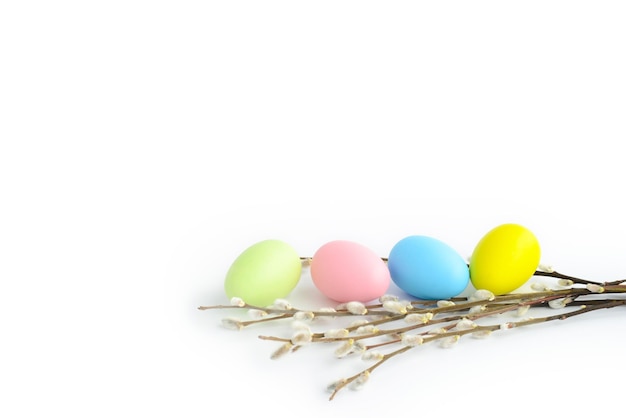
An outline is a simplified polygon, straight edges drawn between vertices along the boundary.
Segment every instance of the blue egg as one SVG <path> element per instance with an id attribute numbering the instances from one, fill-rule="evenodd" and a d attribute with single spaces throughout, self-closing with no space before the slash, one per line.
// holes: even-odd
<path id="1" fill-rule="evenodd" d="M 392 280 L 399 288 L 410 295 L 419 299 L 434 300 L 448 299 L 457 296 L 465 290 L 470 281 L 469 269 L 465 260 L 452 248 L 445 243 L 432 237 L 416 235 L 407 237 L 401 240 L 392 248 L 388 258 L 388 266 Z"/>

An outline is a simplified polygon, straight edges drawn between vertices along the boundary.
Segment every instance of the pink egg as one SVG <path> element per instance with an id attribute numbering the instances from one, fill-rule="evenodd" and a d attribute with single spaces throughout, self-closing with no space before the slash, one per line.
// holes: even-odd
<path id="1" fill-rule="evenodd" d="M 380 297 L 388 290 L 391 280 L 390 273 L 385 262 L 375 253 L 370 249 L 360 244 L 342 240 L 328 242 L 319 248 L 313 257 L 310 266 L 310 274 L 315 285 L 325 296 L 340 303 L 352 301 L 368 302 Z"/>

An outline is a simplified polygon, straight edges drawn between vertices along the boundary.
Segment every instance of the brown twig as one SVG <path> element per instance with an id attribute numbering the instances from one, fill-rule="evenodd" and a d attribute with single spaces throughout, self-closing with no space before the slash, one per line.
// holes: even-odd
<path id="1" fill-rule="evenodd" d="M 276 359 L 287 353 L 296 351 L 307 345 L 318 343 L 334 343 L 340 345 L 335 353 L 339 358 L 349 354 L 368 353 L 382 347 L 400 346 L 385 354 L 378 354 L 376 363 L 349 377 L 340 380 L 331 386 L 331 401 L 342 388 L 363 385 L 375 370 L 387 361 L 421 345 L 438 341 L 447 344 L 453 344 L 464 335 L 482 336 L 499 330 L 523 327 L 558 320 L 562 320 L 594 311 L 626 305 L 626 285 L 621 281 L 599 283 L 555 272 L 536 271 L 535 275 L 566 281 L 569 287 L 530 292 L 493 295 L 478 292 L 466 298 L 457 297 L 446 301 L 429 301 L 419 300 L 400 302 L 390 305 L 384 302 L 367 305 L 357 305 L 357 311 L 344 304 L 334 309 L 302 310 L 291 307 L 257 307 L 238 300 L 232 305 L 200 306 L 198 310 L 227 309 L 257 310 L 268 316 L 244 321 L 227 318 L 232 328 L 241 329 L 250 325 L 283 320 L 295 319 L 303 315 L 315 323 L 315 318 L 330 317 L 335 326 L 343 319 L 351 317 L 367 319 L 365 324 L 356 324 L 334 330 L 338 335 L 328 332 L 314 332 L 309 328 L 300 329 L 290 338 L 260 334 L 259 339 L 281 343 L 280 347 L 271 356 Z M 496 318 L 505 313 L 540 307 L 548 307 L 558 310 L 566 306 L 572 309 L 534 318 L 522 318 L 516 321 L 507 321 L 494 324 L 478 324 L 483 319 Z"/>

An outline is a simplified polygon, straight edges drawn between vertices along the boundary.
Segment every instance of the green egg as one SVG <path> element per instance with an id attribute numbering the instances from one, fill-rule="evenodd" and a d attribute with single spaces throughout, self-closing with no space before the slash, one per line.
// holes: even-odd
<path id="1" fill-rule="evenodd" d="M 239 297 L 249 304 L 261 307 L 269 306 L 277 299 L 287 297 L 298 283 L 301 276 L 302 266 L 299 255 L 293 247 L 281 240 L 269 239 L 252 245 L 242 252 L 233 262 L 226 275 L 224 288 L 228 298 Z"/>

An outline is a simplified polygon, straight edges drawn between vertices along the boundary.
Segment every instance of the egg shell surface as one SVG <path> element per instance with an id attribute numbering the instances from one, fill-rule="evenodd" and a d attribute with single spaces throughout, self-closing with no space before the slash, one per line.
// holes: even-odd
<path id="1" fill-rule="evenodd" d="M 344 240 L 337 240 L 326 243 L 317 250 L 311 259 L 310 272 L 314 285 L 327 297 L 339 303 L 354 301 L 367 302 L 375 299 L 385 294 L 391 282 L 389 271 L 384 261 L 371 249 L 358 243 Z"/>
<path id="2" fill-rule="evenodd" d="M 231 265 L 225 277 L 224 289 L 228 298 L 239 297 L 247 303 L 255 306 L 266 307 L 270 305 L 277 299 L 286 297 L 295 287 L 301 278 L 302 265 L 299 255 L 292 246 L 280 240 L 268 239 L 257 243 L 249 247 L 238 256 Z"/>
<path id="3" fill-rule="evenodd" d="M 527 282 L 534 274 L 539 264 L 541 252 L 538 240 L 530 230 L 520 225 L 511 223 L 497 226 L 484 235 L 475 247 L 470 260 L 470 278 L 473 285 L 476 289 L 486 289 L 497 295 L 509 293 L 517 289 Z"/>
<path id="4" fill-rule="evenodd" d="M 405 238 L 396 243 L 390 252 L 388 259 L 388 266 L 393 282 L 402 290 L 416 298 L 430 300 L 447 299 L 458 295 L 465 290 L 469 282 L 469 270 L 465 261 L 452 247 L 442 241 L 431 237 L 419 235 L 414 235 Z"/>

